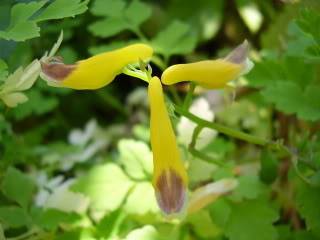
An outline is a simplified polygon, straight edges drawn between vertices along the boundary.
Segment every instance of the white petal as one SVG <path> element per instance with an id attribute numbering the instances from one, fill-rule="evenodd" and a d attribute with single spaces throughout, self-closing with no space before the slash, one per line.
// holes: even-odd
<path id="1" fill-rule="evenodd" d="M 188 119 L 184 117 L 182 117 L 179 122 L 177 126 L 178 135 L 179 141 L 187 146 L 191 143 L 192 137 L 193 132 L 196 126 L 196 124 Z M 205 98 L 198 98 L 198 99 L 194 101 L 189 110 L 192 113 L 203 119 L 207 120 L 208 121 L 213 121 L 214 117 L 214 113 L 210 108 L 209 104 Z M 201 149 L 208 145 L 216 135 L 216 131 L 211 130 L 211 129 L 206 128 L 201 131 L 201 132 L 198 137 L 197 141 L 196 146 L 197 149 Z"/>
<path id="2" fill-rule="evenodd" d="M 79 129 L 72 130 L 70 134 L 69 135 L 69 142 L 74 145 L 85 145 L 93 136 L 97 129 L 97 124 L 96 120 L 92 119 L 86 124 L 84 131 L 83 129 L 83 131 Z"/>
<path id="3" fill-rule="evenodd" d="M 216 182 L 208 184 L 196 190 L 191 196 L 188 208 L 189 213 L 197 211 L 201 209 L 214 201 L 220 196 L 229 192 L 236 188 L 238 185 L 238 181 L 235 179 L 223 179 Z"/>

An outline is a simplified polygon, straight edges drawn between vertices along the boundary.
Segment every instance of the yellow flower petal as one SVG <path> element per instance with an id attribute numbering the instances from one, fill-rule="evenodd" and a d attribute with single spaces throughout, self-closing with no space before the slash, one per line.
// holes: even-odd
<path id="1" fill-rule="evenodd" d="M 206 88 L 213 89 L 222 88 L 230 81 L 234 80 L 246 72 L 247 72 L 248 68 L 252 67 L 250 62 L 247 61 L 248 45 L 246 41 L 240 45 L 225 58 L 224 59 L 210 60 L 201 61 L 193 63 L 186 64 L 182 64 L 174 65 L 166 69 L 163 73 L 161 79 L 163 83 L 169 85 L 184 81 L 192 81 Z"/>
<path id="2" fill-rule="evenodd" d="M 122 70 L 127 64 L 139 62 L 139 60 L 146 60 L 152 57 L 153 50 L 150 46 L 143 44 L 134 44 L 123 48 L 112 51 L 99 54 L 71 65 L 66 65 L 58 58 L 53 58 L 50 63 L 42 62 L 42 77 L 49 82 L 53 81 L 56 86 L 66 87 L 76 89 L 98 89 L 110 83 Z"/>
<path id="3" fill-rule="evenodd" d="M 157 200 L 160 207 L 165 214 L 169 215 L 181 213 L 184 209 L 187 198 L 187 174 L 182 161 L 181 162 L 180 153 L 177 144 L 176 138 L 172 127 L 164 101 L 164 97 L 161 83 L 158 77 L 153 77 L 150 81 L 148 90 L 151 112 L 150 120 L 151 138 L 151 145 L 153 153 L 154 170 L 153 183 L 156 193 Z"/>

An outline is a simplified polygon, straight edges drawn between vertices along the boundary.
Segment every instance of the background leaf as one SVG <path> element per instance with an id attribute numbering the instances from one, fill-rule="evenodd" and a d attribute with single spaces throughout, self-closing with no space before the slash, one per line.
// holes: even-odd
<path id="1" fill-rule="evenodd" d="M 18 170 L 14 168 L 10 167 L 7 171 L 4 177 L 1 188 L 6 197 L 20 204 L 23 208 L 27 208 L 27 207 L 31 200 L 35 187 L 34 182 L 27 176 Z"/>

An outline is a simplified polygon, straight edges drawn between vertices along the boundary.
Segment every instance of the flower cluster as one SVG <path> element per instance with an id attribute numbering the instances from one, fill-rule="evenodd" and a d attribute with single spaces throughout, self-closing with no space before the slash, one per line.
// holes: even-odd
<path id="1" fill-rule="evenodd" d="M 212 89 L 223 88 L 229 82 L 248 72 L 253 64 L 247 59 L 248 51 L 248 43 L 245 41 L 224 58 L 215 60 L 208 60 L 185 64 L 174 65 L 166 69 L 163 73 L 160 80 L 158 77 L 152 77 L 150 71 L 142 69 L 131 75 L 139 77 L 139 73 L 145 74 L 145 79 L 148 83 L 148 94 L 150 106 L 150 115 L 151 145 L 153 153 L 154 170 L 153 179 L 153 183 L 159 207 L 167 215 L 172 215 L 181 213 L 185 208 L 187 200 L 188 178 L 180 153 L 176 138 L 167 110 L 164 99 L 162 84 L 169 85 L 184 81 L 190 81 L 205 88 Z M 70 65 L 64 64 L 60 57 L 48 57 L 41 60 L 41 77 L 51 85 L 81 90 L 84 89 L 97 89 L 105 86 L 115 79 L 118 74 L 124 73 L 134 65 L 131 64 L 142 63 L 151 59 L 153 54 L 153 48 L 145 44 L 134 44 L 123 48 L 97 55 Z M 196 196 L 201 196 L 206 192 L 210 192 L 210 186 L 204 191 L 200 191 Z M 222 193 L 225 191 L 214 188 L 213 193 Z M 191 201 L 191 212 L 195 207 L 193 201 Z M 234 181 L 230 185 L 235 186 Z"/>

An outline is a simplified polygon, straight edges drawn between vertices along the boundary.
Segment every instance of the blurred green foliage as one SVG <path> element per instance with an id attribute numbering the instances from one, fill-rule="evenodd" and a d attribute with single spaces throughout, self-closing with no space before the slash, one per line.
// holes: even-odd
<path id="1" fill-rule="evenodd" d="M 199 211 L 185 216 L 181 219 L 165 219 L 158 208 L 151 183 L 152 173 L 152 156 L 149 144 L 149 114 L 146 91 L 141 82 L 124 75 L 117 76 L 120 80 L 99 91 L 75 91 L 50 87 L 39 79 L 31 89 L 17 89 L 25 94 L 29 100 L 11 109 L 2 103 L 0 108 L 0 239 L 59 239 L 78 240 L 97 239 L 151 240 L 159 239 L 186 240 L 198 239 L 237 240 L 307 240 L 320 239 L 319 211 L 320 159 L 320 96 L 319 62 L 320 56 L 320 5 L 318 0 L 283 1 L 236 0 L 232 1 L 214 0 L 168 0 L 164 1 L 120 0 L 39 0 L 2 0 L 0 4 L 0 96 L 9 76 L 21 66 L 25 67 L 36 58 L 41 58 L 56 40 L 61 30 L 64 30 L 64 40 L 58 54 L 71 63 L 95 54 L 127 45 L 133 42 L 145 42 L 153 46 L 156 56 L 151 62 L 155 76 L 172 64 L 216 57 L 246 38 L 252 45 L 251 56 L 256 61 L 253 70 L 238 82 L 235 98 L 231 100 L 229 92 L 199 90 L 199 98 L 204 96 L 215 116 L 215 121 L 266 139 L 281 139 L 299 158 L 292 160 L 271 149 L 266 149 L 242 142 L 221 134 L 211 138 L 201 151 L 222 164 L 222 166 L 192 156 L 182 140 L 180 144 L 190 179 L 190 194 L 208 183 L 229 177 L 237 179 L 238 187 L 229 194 L 218 199 Z M 186 94 L 183 84 L 168 92 L 168 105 L 172 106 L 175 90 L 178 100 Z M 181 119 L 172 112 L 173 123 L 178 124 Z"/>

